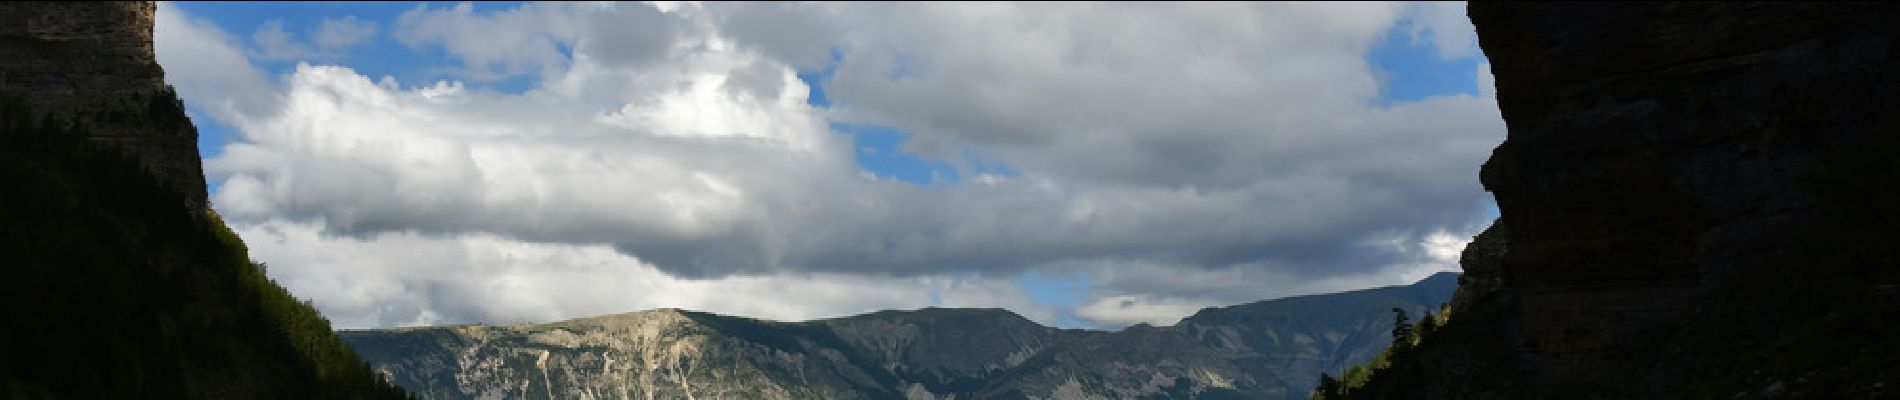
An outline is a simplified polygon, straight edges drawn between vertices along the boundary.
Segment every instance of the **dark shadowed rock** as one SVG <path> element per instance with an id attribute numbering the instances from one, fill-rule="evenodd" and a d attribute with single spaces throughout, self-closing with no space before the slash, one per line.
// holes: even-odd
<path id="1" fill-rule="evenodd" d="M 1469 12 L 1496 79 L 1497 97 L 1509 134 L 1482 169 L 1481 181 L 1495 195 L 1502 218 L 1487 234 L 1508 232 L 1508 252 L 1481 237 L 1467 249 L 1464 265 L 1470 273 L 1452 329 L 1424 346 L 1417 361 L 1374 380 L 1372 393 L 1397 394 L 1407 386 L 1436 397 L 1510 397 L 1699 398 L 1767 395 L 1761 388 L 1796 397 L 1880 397 L 1892 365 L 1895 337 L 1894 316 L 1867 308 L 1877 297 L 1869 286 L 1893 282 L 1895 261 L 1888 251 L 1868 251 L 1893 237 L 1893 180 L 1900 175 L 1900 79 L 1900 7 L 1889 3 L 1471 3 Z"/>
<path id="2" fill-rule="evenodd" d="M 1498 220 L 1472 239 L 1461 253 L 1460 263 L 1464 271 L 1459 277 L 1459 288 L 1453 296 L 1452 307 L 1459 309 L 1469 308 L 1470 304 L 1494 293 L 1502 287 L 1503 279 L 1502 261 L 1508 249 L 1509 237 L 1502 223 Z"/>
<path id="3" fill-rule="evenodd" d="M 316 310 L 275 284 L 249 258 L 242 242 L 206 208 L 204 183 L 193 128 L 174 94 L 165 86 L 153 53 L 154 4 L 150 2 L 0 2 L 0 189 L 0 250 L 6 275 L 0 282 L 0 399 L 401 399 L 405 393 L 383 381 L 342 344 Z"/>
<path id="4" fill-rule="evenodd" d="M 10 93 L 39 117 L 51 116 L 85 126 L 91 142 L 106 145 L 132 155 L 157 178 L 187 197 L 193 210 L 204 208 L 206 191 L 196 140 L 197 132 L 184 115 L 183 108 L 163 79 L 163 71 L 156 61 L 153 48 L 154 2 L 0 2 L 0 93 Z"/>

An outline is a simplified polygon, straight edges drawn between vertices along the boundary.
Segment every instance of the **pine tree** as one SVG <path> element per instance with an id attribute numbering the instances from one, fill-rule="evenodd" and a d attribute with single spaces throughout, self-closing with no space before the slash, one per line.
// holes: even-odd
<path id="1" fill-rule="evenodd" d="M 1341 390 L 1341 384 L 1339 380 L 1322 371 L 1318 386 L 1313 397 L 1315 399 L 1324 399 L 1339 394 Z"/>
<path id="2" fill-rule="evenodd" d="M 1409 315 L 1401 308 L 1395 307 L 1391 309 L 1395 314 L 1395 324 L 1392 333 L 1395 342 L 1403 340 L 1412 331 L 1413 326 L 1409 321 Z"/>

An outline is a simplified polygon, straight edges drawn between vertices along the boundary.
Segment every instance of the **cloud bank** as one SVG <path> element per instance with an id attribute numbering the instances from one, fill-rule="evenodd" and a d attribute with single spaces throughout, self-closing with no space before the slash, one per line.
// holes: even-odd
<path id="1" fill-rule="evenodd" d="M 1044 322 L 1071 315 L 1098 326 L 1172 322 L 1200 307 L 1414 280 L 1455 266 L 1456 248 L 1484 222 L 1487 198 L 1474 177 L 1504 130 L 1489 89 L 1384 105 L 1367 55 L 1392 29 L 1409 29 L 1448 60 L 1477 57 L 1458 4 L 684 3 L 533 3 L 500 11 L 417 6 L 380 31 L 372 21 L 318 28 L 305 45 L 279 25 L 253 34 L 254 49 L 214 25 L 162 4 L 157 35 L 159 58 L 188 103 L 240 135 L 207 163 L 216 205 L 282 281 L 346 327 L 537 321 L 657 307 L 683 307 L 771 318 L 800 319 L 931 305 L 1008 307 Z M 272 77 L 247 59 L 339 51 L 364 40 L 393 40 L 419 52 L 436 50 L 461 79 L 420 82 L 367 76 L 322 56 Z M 858 145 L 838 124 L 887 126 L 907 132 L 904 153 L 957 166 L 972 178 L 937 186 L 878 178 L 856 160 Z M 1065 308 L 1030 299 L 1016 279 L 1029 272 L 1088 277 L 1086 299 Z M 796 74 L 821 70 L 830 107 L 809 105 L 810 86 Z M 505 93 L 484 83 L 528 79 L 528 89 Z M 1003 174 L 977 166 L 1007 165 Z"/>

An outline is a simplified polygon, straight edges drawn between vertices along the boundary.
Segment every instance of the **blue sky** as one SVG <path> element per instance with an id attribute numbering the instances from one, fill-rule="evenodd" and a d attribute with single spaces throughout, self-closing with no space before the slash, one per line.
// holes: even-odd
<path id="1" fill-rule="evenodd" d="M 1374 67 L 1387 74 L 1380 99 L 1383 106 L 1399 102 L 1414 101 L 1433 96 L 1458 95 L 1479 95 L 1476 72 L 1479 65 L 1486 62 L 1481 58 L 1445 59 L 1433 45 L 1415 37 L 1409 31 L 1413 22 L 1407 21 L 1390 31 L 1367 58 Z"/>
<path id="2" fill-rule="evenodd" d="M 439 48 L 406 46 L 393 38 L 389 29 L 402 14 L 423 6 L 443 7 L 451 3 L 371 2 L 188 2 L 173 3 L 186 13 L 211 21 L 238 40 L 255 45 L 252 35 L 269 22 L 281 23 L 285 31 L 295 35 L 306 35 L 325 20 L 352 17 L 373 23 L 377 28 L 375 38 L 352 47 L 342 57 L 319 59 L 270 59 L 253 55 L 250 60 L 272 76 L 288 75 L 300 63 L 333 63 L 347 66 L 367 76 L 392 76 L 409 85 L 423 84 L 440 80 L 462 80 L 453 71 L 451 61 Z M 216 156 L 232 135 L 230 128 L 199 118 L 200 152 L 206 159 Z M 528 76 L 519 76 L 512 79 L 493 82 L 471 82 L 492 90 L 518 92 L 526 90 L 533 83 Z M 522 2 L 471 2 L 476 11 L 491 11 L 518 8 Z"/>
<path id="3" fill-rule="evenodd" d="M 1196 142 L 1177 147 L 1154 147 L 1151 141 L 1130 148 L 1114 136 L 1100 136 L 1103 128 L 1108 134 L 1163 134 L 1168 132 L 1143 132 L 1148 122 L 1128 114 L 1172 105 L 1133 98 L 1130 93 L 1157 93 L 1157 89 L 1107 91 L 1102 97 L 1062 98 L 1060 96 L 1018 103 L 1015 107 L 1057 107 L 1042 111 L 988 106 L 984 101 L 967 102 L 970 95 L 995 96 L 993 92 L 958 92 L 972 87 L 1011 87 L 990 85 L 987 82 L 941 83 L 947 76 L 990 77 L 984 74 L 1032 73 L 1034 64 L 1010 67 L 1011 59 L 976 53 L 977 60 L 948 59 L 948 55 L 985 51 L 985 46 L 937 49 L 936 53 L 920 46 L 941 46 L 946 44 L 908 36 L 941 28 L 945 38 L 964 40 L 958 36 L 979 36 L 979 32 L 946 24 L 907 32 L 892 28 L 863 28 L 865 32 L 812 31 L 775 31 L 777 23 L 713 26 L 742 45 L 763 46 L 760 54 L 770 57 L 813 46 L 783 39 L 809 34 L 826 56 L 818 57 L 822 63 L 767 58 L 763 62 L 785 64 L 800 83 L 809 88 L 805 103 L 810 111 L 800 113 L 820 118 L 823 133 L 849 144 L 847 157 L 857 170 L 875 180 L 925 190 L 912 193 L 895 187 L 863 186 L 860 192 L 816 193 L 794 189 L 792 192 L 749 186 L 744 177 L 757 171 L 802 171 L 802 163 L 775 167 L 746 167 L 721 173 L 717 169 L 690 172 L 698 179 L 737 185 L 737 190 L 765 199 L 820 196 L 817 204 L 842 202 L 845 197 L 858 196 L 859 201 L 884 202 L 901 211 L 871 222 L 841 222 L 853 219 L 849 214 L 766 214 L 761 220 L 735 220 L 767 231 L 798 231 L 810 226 L 837 224 L 850 234 L 901 238 L 904 235 L 940 236 L 959 229 L 992 229 L 975 237 L 1001 238 L 1029 235 L 1025 230 L 1065 229 L 1072 238 L 1087 231 L 1084 226 L 1050 226 L 1050 221 L 1015 228 L 958 228 L 992 220 L 987 214 L 956 215 L 973 211 L 1009 207 L 1024 213 L 1009 218 L 1022 221 L 1042 220 L 1052 213 L 1066 213 L 1071 221 L 1092 216 L 1099 205 L 1117 205 L 1097 218 L 1140 218 L 1122 225 L 1135 231 L 1105 237 L 1150 235 L 1147 239 L 1114 239 L 1133 242 L 1092 242 L 1051 235 L 1002 240 L 975 249 L 948 250 L 942 253 L 853 255 L 842 259 L 827 254 L 860 251 L 850 242 L 813 241 L 790 248 L 794 265 L 769 265 L 758 271 L 779 271 L 787 285 L 828 285 L 840 281 L 867 280 L 893 288 L 923 287 L 924 298 L 890 303 L 858 303 L 839 299 L 840 304 L 819 304 L 790 311 L 758 311 L 762 305 L 666 304 L 665 300 L 564 299 L 559 293 L 524 291 L 528 302 L 546 301 L 552 311 L 483 309 L 452 315 L 442 302 L 460 301 L 446 298 L 417 298 L 415 293 L 389 294 L 418 303 L 419 314 L 391 317 L 378 305 L 392 300 L 367 301 L 334 293 L 311 294 L 327 314 L 343 319 L 347 327 L 415 324 L 476 319 L 489 321 L 544 319 L 549 316 L 574 316 L 575 313 L 617 311 L 628 307 L 680 306 L 726 308 L 724 311 L 774 318 L 833 315 L 851 309 L 917 306 L 917 305 L 981 306 L 1021 297 L 1020 305 L 1002 304 L 1046 323 L 1065 327 L 1116 327 L 1134 321 L 1166 322 L 1168 315 L 1181 314 L 1184 304 L 1221 305 L 1319 291 L 1340 290 L 1366 285 L 1364 282 L 1403 283 L 1393 272 L 1325 272 L 1320 266 L 1288 264 L 1279 260 L 1323 260 L 1326 255 L 1353 251 L 1309 249 L 1310 246 L 1278 243 L 1338 242 L 1337 247 L 1363 246 L 1362 242 L 1376 242 L 1397 233 L 1403 240 L 1446 242 L 1476 232 L 1472 224 L 1496 215 L 1487 201 L 1466 206 L 1470 209 L 1422 219 L 1417 211 L 1350 209 L 1349 201 L 1318 202 L 1299 207 L 1335 206 L 1335 209 L 1304 211 L 1285 205 L 1301 196 L 1276 194 L 1287 190 L 1272 185 L 1286 185 L 1309 178 L 1291 173 L 1311 168 L 1307 164 L 1280 165 L 1260 160 L 1313 158 L 1343 165 L 1323 168 L 1367 168 L 1348 160 L 1369 154 L 1389 154 L 1417 145 L 1364 147 L 1370 142 L 1353 138 L 1350 147 L 1319 146 L 1316 149 L 1339 148 L 1354 152 L 1339 154 L 1279 153 L 1280 149 L 1312 145 L 1312 140 L 1286 138 L 1287 132 L 1211 132 L 1244 141 L 1212 147 Z M 361 164 L 381 156 L 310 153 L 313 150 L 282 147 L 298 142 L 280 137 L 288 133 L 260 129 L 271 124 L 241 127 L 210 117 L 212 113 L 203 106 L 216 100 L 187 98 L 187 104 L 200 128 L 200 150 L 214 170 L 208 182 L 222 211 L 249 240 L 283 243 L 314 239 L 306 248 L 282 247 L 278 255 L 264 254 L 294 291 L 309 286 L 360 294 L 362 289 L 336 289 L 335 285 L 452 285 L 460 282 L 441 282 L 443 274 L 377 276 L 367 272 L 352 277 L 325 275 L 348 269 L 338 259 L 354 259 L 361 265 L 452 264 L 448 259 L 413 259 L 414 256 L 379 255 L 368 249 L 349 257 L 322 255 L 320 249 L 378 248 L 399 240 L 474 240 L 501 237 L 505 246 L 520 241 L 578 248 L 605 243 L 620 254 L 655 264 L 669 286 L 691 287 L 701 278 L 676 278 L 676 276 L 699 276 L 701 273 L 682 270 L 668 260 L 706 260 L 702 251 L 731 252 L 722 248 L 736 238 L 738 244 L 754 240 L 776 243 L 780 239 L 760 239 L 758 236 L 722 238 L 716 234 L 685 239 L 677 245 L 653 245 L 648 243 L 671 243 L 663 240 L 624 242 L 614 232 L 635 232 L 624 235 L 666 237 L 668 234 L 637 233 L 658 227 L 629 222 L 616 230 L 579 229 L 572 234 L 546 227 L 523 231 L 507 225 L 486 225 L 477 214 L 456 214 L 437 218 L 425 216 L 438 211 L 441 206 L 414 208 L 417 201 L 438 201 L 411 199 L 382 205 L 359 190 L 338 192 L 322 188 L 338 183 L 323 182 L 375 182 L 392 178 L 411 182 L 456 183 L 432 177 L 405 177 L 415 170 L 390 170 L 357 177 L 315 178 L 343 170 L 366 172 L 380 168 L 377 164 Z M 448 22 L 513 14 L 532 16 L 517 20 L 585 18 L 587 13 L 562 14 L 570 8 L 585 8 L 583 5 L 523 6 L 523 3 L 474 3 L 468 13 L 450 12 L 459 3 L 378 3 L 298 2 L 298 3 L 170 3 L 186 17 L 210 23 L 240 53 L 265 76 L 274 81 L 268 85 L 286 93 L 300 89 L 286 80 L 299 73 L 298 65 L 340 65 L 370 82 L 393 76 L 405 90 L 416 90 L 440 81 L 462 82 L 472 103 L 483 99 L 532 99 L 521 95 L 546 83 L 573 77 L 578 72 L 562 68 L 476 77 L 465 64 L 469 58 L 466 48 L 459 50 L 445 41 L 472 39 L 480 47 L 484 38 L 449 38 L 407 43 L 399 39 L 404 31 L 418 29 L 414 21 L 404 22 L 404 14 L 431 14 Z M 1458 24 L 1445 22 L 1447 15 L 1462 22 L 1461 7 L 1455 5 L 1401 6 L 1403 13 L 1380 28 L 1359 54 L 1377 84 L 1377 95 L 1359 113 L 1391 114 L 1385 119 L 1446 118 L 1439 112 L 1418 112 L 1433 107 L 1472 110 L 1468 101 L 1434 99 L 1482 94 L 1477 85 L 1482 56 L 1446 54 L 1447 37 L 1470 36 L 1467 31 L 1444 36 L 1435 30 Z M 1211 196 L 1187 204 L 1230 204 L 1211 199 L 1257 191 L 1249 198 L 1280 199 L 1269 203 L 1233 203 L 1234 209 L 1193 210 L 1211 215 L 1236 215 L 1224 223 L 1204 223 L 1193 227 L 1166 227 L 1169 220 L 1182 216 L 1148 218 L 1137 213 L 1170 213 L 1173 208 L 1135 200 L 1130 196 L 1177 196 L 1164 193 L 1184 193 L 1188 196 Z M 280 28 L 294 44 L 312 47 L 320 26 L 341 20 L 374 27 L 367 40 L 352 43 L 336 52 L 308 52 L 296 57 L 273 57 L 261 33 L 271 27 Z M 559 22 L 539 27 L 501 26 L 500 19 L 476 20 L 478 34 L 492 30 L 497 38 L 551 38 L 553 49 L 569 64 L 579 63 L 577 44 L 589 40 L 587 30 L 569 31 L 565 24 L 584 25 L 586 21 Z M 920 14 L 946 16 L 947 20 L 964 10 L 955 4 L 891 5 L 885 8 L 821 5 L 864 15 L 887 15 L 887 21 L 839 25 L 838 26 L 872 26 L 883 23 L 907 29 L 938 22 L 902 21 Z M 1488 136 L 1498 133 L 1469 134 L 1449 126 L 1502 126 L 1496 121 L 1480 121 L 1474 125 L 1454 119 L 1420 123 L 1395 122 L 1394 130 L 1451 129 L 1416 133 L 1418 135 L 1446 135 L 1448 143 L 1474 143 L 1444 150 L 1457 152 L 1458 157 L 1474 157 Z M 1170 83 L 1151 77 L 1128 79 L 1111 76 L 1099 83 L 1083 83 L 1078 86 L 1024 87 L 1013 96 L 1032 99 L 1056 91 L 1157 84 L 1165 92 Z M 1416 206 L 1468 200 L 1475 188 L 1475 176 L 1463 177 L 1464 172 L 1412 171 L 1414 166 L 1399 173 L 1429 173 L 1414 179 L 1462 179 L 1457 196 L 1435 191 L 1421 195 Z M 1228 119 L 1245 120 L 1258 113 L 1239 108 L 1238 114 L 1216 110 L 1179 109 L 1176 113 L 1202 118 L 1155 122 L 1156 126 L 1192 126 L 1196 131 Z M 1042 138 L 1043 122 L 1064 112 L 1080 112 L 1081 120 L 1115 123 L 1095 128 L 1096 134 L 1059 134 Z M 1298 231 L 1288 227 L 1306 226 L 1299 218 L 1343 218 L 1350 215 L 1385 214 L 1407 222 L 1369 219 L 1355 223 L 1363 227 Z M 713 25 L 739 22 L 754 5 L 723 4 L 669 17 L 691 20 L 709 15 L 726 15 L 701 22 Z M 1200 164 L 1180 157 L 1223 157 L 1226 164 L 1268 163 L 1258 174 L 1244 168 L 1198 174 L 1192 169 L 1169 172 L 1163 168 Z M 907 127 L 916 123 L 936 124 L 942 131 L 931 134 L 939 154 L 927 158 L 912 151 L 909 144 L 919 133 Z M 1260 253 L 1241 257 L 1242 263 L 1197 265 L 1195 260 L 1232 260 L 1229 229 L 1255 237 L 1243 240 Z M 789 29 L 829 22 L 794 21 L 800 18 L 817 18 L 788 5 L 765 5 Z M 1405 245 L 1396 254 L 1351 259 L 1381 259 L 1389 264 L 1426 256 L 1428 245 Z M 319 126 L 313 135 L 368 134 L 361 140 L 408 140 L 411 131 L 364 132 L 328 132 Z M 642 212 L 658 216 L 679 210 L 629 208 L 627 216 L 595 216 L 596 221 L 642 221 Z M 669 165 L 694 165 L 713 161 L 698 155 L 660 156 Z M 1107 304 L 1129 304 L 1127 299 L 1155 300 L 1155 309 L 1107 310 Z M 884 259 L 915 261 L 859 266 L 832 265 L 837 260 Z M 1391 10 L 1320 10 L 1322 12 L 1393 18 Z M 1009 34 L 1007 20 L 999 21 L 995 33 L 1011 39 L 1047 31 L 1029 26 L 1033 30 Z M 1290 123 L 1301 126 L 1338 126 L 1340 123 L 1295 115 Z M 1162 276 L 1214 286 L 1199 291 L 1184 283 L 1146 283 Z M 1262 91 L 1301 87 L 1303 77 L 1292 77 L 1287 83 L 1269 83 Z M 568 126 L 578 121 L 517 121 L 531 128 L 536 126 Z M 280 160 L 315 160 L 319 164 L 262 166 L 259 163 Z M 699 62 L 682 58 L 663 58 L 644 68 Z M 190 61 L 171 61 L 167 72 L 179 77 Z M 344 222 L 374 210 L 385 216 L 357 223 Z M 1108 161 L 1149 162 L 1155 166 L 1129 169 Z M 1429 271 L 1432 267 L 1379 267 L 1379 271 Z M 996 291 L 993 300 L 974 299 L 964 292 Z M 1154 276 L 1149 270 L 1165 265 L 1186 269 Z M 1021 82 L 1046 82 L 1052 77 L 999 77 Z M 1387 182 L 1393 172 L 1378 172 L 1379 180 L 1345 179 L 1349 182 Z M 287 117 L 251 116 L 260 120 L 306 115 L 290 104 Z M 270 194 L 261 190 L 325 190 L 324 192 Z M 546 187 L 556 181 L 513 182 L 524 187 Z M 1276 65 L 1242 65 L 1240 73 L 1248 69 L 1278 70 Z M 709 274 L 722 284 L 738 285 L 721 273 Z M 1280 256 L 1272 248 L 1294 253 L 1311 252 L 1311 256 Z M 293 235 L 299 228 L 318 233 L 308 239 Z M 1018 129 L 1010 132 L 969 131 L 962 128 Z M 840 186 L 827 177 L 806 184 Z M 1265 149 L 1257 155 L 1234 153 L 1235 149 Z M 443 144 L 442 140 L 461 140 L 438 136 L 420 144 Z M 1030 10 L 1029 7 L 1009 12 L 1064 12 L 1061 9 Z M 247 154 L 226 155 L 234 142 Z M 1332 189 L 1294 189 L 1294 192 L 1329 193 Z M 1081 146 L 1102 146 L 1100 149 L 1068 154 Z M 1159 50 L 1195 45 L 1159 43 Z M 1216 5 L 1202 5 L 1216 14 L 1229 14 Z M 238 140 L 241 128 L 258 140 Z M 1332 239 L 1300 238 L 1309 231 Z M 1237 189 L 1236 182 L 1251 182 L 1255 189 Z M 909 10 L 907 7 L 944 7 L 933 11 Z M 934 114 L 936 110 L 958 110 L 965 114 Z M 1179 247 L 1164 244 L 1199 235 L 1200 239 L 1185 239 Z M 1492 118 L 1479 104 L 1477 118 Z M 420 232 L 435 232 L 420 238 L 400 239 Z M 226 186 L 236 181 L 242 186 L 225 194 Z M 1155 31 L 1164 36 L 1193 30 Z M 1263 102 L 1265 108 L 1298 108 Z M 708 164 L 706 168 L 730 168 L 733 164 Z M 366 231 L 349 225 L 384 226 Z M 879 68 L 877 74 L 860 74 L 864 68 Z M 621 153 L 620 157 L 643 157 L 640 152 Z M 925 272 L 904 272 L 913 263 Z M 991 176 L 980 184 L 973 182 L 979 174 Z M 1439 239 L 1434 235 L 1450 232 L 1453 239 Z M 1008 279 L 990 285 L 991 277 L 1002 276 Z M 1287 5 L 1249 5 L 1247 7 L 1273 8 Z M 406 126 L 401 120 L 378 126 Z M 1057 192 L 1041 192 L 1038 188 L 1063 188 Z M 1344 5 L 1314 6 L 1318 8 L 1351 8 Z M 1145 104 L 1131 109 L 1116 103 Z M 680 175 L 662 175 L 661 180 L 677 179 Z M 167 45 L 161 38 L 161 63 Z M 654 104 L 646 99 L 626 105 Z M 1351 84 L 1341 84 L 1342 92 L 1350 92 Z M 480 278 L 492 285 L 497 276 Z M 1470 161 L 1450 163 L 1460 169 Z M 749 33 L 746 29 L 766 29 L 763 33 Z M 1141 243 L 1139 248 L 1127 248 L 1127 243 Z M 1047 18 L 1030 18 L 1021 21 L 1045 21 Z M 1308 47 L 1293 47 L 1290 51 L 1310 50 Z M 970 69 L 996 68 L 988 73 Z M 1354 27 L 1322 32 L 1346 32 Z M 1095 111 L 1075 107 L 1105 107 Z M 784 244 L 760 244 L 762 249 Z M 1224 282 L 1253 282 L 1253 286 Z M 1363 19 L 1341 19 L 1359 24 Z M 394 149 L 424 148 L 404 145 Z M 1269 81 L 1287 77 L 1265 76 Z M 991 5 L 1018 9 L 1017 5 Z M 1238 124 L 1240 130 L 1256 128 Z M 844 184 L 858 188 L 865 183 Z M 1156 22 L 1156 28 L 1172 22 Z M 969 20 L 984 25 L 984 19 Z M 584 307 L 568 304 L 579 301 Z"/>

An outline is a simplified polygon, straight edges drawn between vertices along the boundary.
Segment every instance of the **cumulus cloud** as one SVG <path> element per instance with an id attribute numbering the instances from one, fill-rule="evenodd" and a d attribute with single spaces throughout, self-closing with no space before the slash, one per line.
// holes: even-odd
<path id="1" fill-rule="evenodd" d="M 931 292 L 949 306 L 999 302 L 1044 321 L 1066 312 L 1110 327 L 1135 322 L 1169 323 L 1201 306 L 1402 282 L 1454 266 L 1441 250 L 1471 233 L 1487 198 L 1475 180 L 1477 168 L 1504 131 L 1489 91 L 1382 105 L 1366 53 L 1393 28 L 1427 26 L 1428 41 L 1464 40 L 1428 6 L 1396 4 L 1066 4 L 1045 3 L 655 4 L 535 3 L 496 12 L 417 6 L 389 27 L 396 39 L 416 50 L 446 52 L 472 82 L 527 76 L 536 82 L 523 93 L 501 93 L 460 81 L 418 82 L 369 78 L 345 66 L 303 64 L 276 81 L 212 82 L 174 72 L 188 103 L 228 108 L 224 120 L 243 136 L 206 165 L 222 186 L 213 203 L 254 245 L 277 277 L 351 326 L 552 319 L 665 305 L 791 319 L 926 304 Z M 830 130 L 833 123 L 873 123 L 911 132 L 905 150 L 962 165 L 975 156 L 1006 164 L 1014 172 L 929 188 L 863 174 L 850 136 Z M 159 54 L 169 70 L 221 67 L 240 77 L 258 75 L 219 31 L 161 6 Z M 1092 277 L 1092 297 L 1073 310 L 1038 309 L 1005 282 L 1029 270 Z M 835 67 L 825 86 L 834 107 L 807 106 L 808 87 L 793 73 Z M 237 58 L 224 66 L 185 58 L 184 53 Z"/>
<path id="2" fill-rule="evenodd" d="M 681 18 L 678 12 L 668 15 L 651 4 L 615 3 L 562 4 L 558 3 L 529 3 L 507 11 L 492 13 L 476 13 L 468 2 L 444 9 L 435 9 L 423 4 L 402 15 L 397 21 L 396 38 L 412 48 L 422 49 L 438 46 L 464 64 L 463 75 L 478 80 L 500 79 L 525 74 L 555 74 L 573 62 L 591 62 L 610 67 L 640 67 L 667 59 L 681 52 L 691 52 L 708 45 L 704 36 L 682 37 L 692 25 L 705 22 Z"/>
<path id="3" fill-rule="evenodd" d="M 1477 75 L 1478 85 L 1481 95 L 1486 98 L 1495 98 L 1496 93 L 1495 78 L 1491 71 L 1489 63 L 1481 63 L 1478 67 Z"/>
<path id="4" fill-rule="evenodd" d="M 245 116 L 265 117 L 276 113 L 279 102 L 275 89 L 268 78 L 253 65 L 240 49 L 239 42 L 208 21 L 187 16 L 169 2 L 160 2 L 157 7 L 154 30 L 155 56 L 166 71 L 166 79 L 196 108 L 210 111 L 212 119 L 231 120 Z"/>

